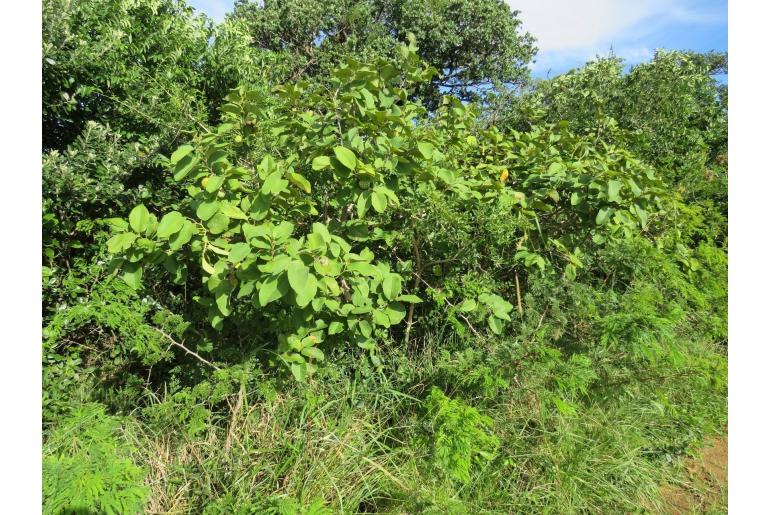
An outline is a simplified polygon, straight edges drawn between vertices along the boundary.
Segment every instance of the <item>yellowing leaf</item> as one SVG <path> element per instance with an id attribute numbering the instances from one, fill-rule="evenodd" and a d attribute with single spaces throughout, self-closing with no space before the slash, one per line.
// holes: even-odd
<path id="1" fill-rule="evenodd" d="M 307 193 L 311 193 L 311 186 L 309 182 L 306 178 L 299 174 L 292 172 L 288 174 L 289 181 Z"/>

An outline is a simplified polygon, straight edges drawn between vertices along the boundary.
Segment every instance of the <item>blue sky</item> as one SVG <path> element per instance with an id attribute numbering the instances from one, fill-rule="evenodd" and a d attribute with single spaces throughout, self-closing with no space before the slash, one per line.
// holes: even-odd
<path id="1" fill-rule="evenodd" d="M 727 0 L 505 0 L 513 9 L 521 11 L 524 28 L 535 36 L 540 50 L 531 68 L 535 77 L 553 76 L 579 66 L 598 55 L 607 55 L 611 49 L 631 65 L 649 60 L 658 48 L 694 50 L 698 51 L 727 50 Z M 187 0 L 190 4 L 216 21 L 221 21 L 232 8 L 233 0 Z"/>
<path id="2" fill-rule="evenodd" d="M 580 65 L 598 55 L 607 55 L 611 48 L 616 55 L 633 64 L 649 60 L 658 48 L 704 51 L 714 50 L 727 51 L 727 0 L 506 0 L 513 9 L 521 11 L 520 16 L 526 29 L 538 39 L 539 51 L 533 66 L 533 74 L 538 77 L 553 76 Z"/>

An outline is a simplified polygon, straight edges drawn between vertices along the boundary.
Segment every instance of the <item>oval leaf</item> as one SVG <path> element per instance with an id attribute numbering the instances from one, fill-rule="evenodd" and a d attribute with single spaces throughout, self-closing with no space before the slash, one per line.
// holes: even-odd
<path id="1" fill-rule="evenodd" d="M 150 220 L 150 214 L 146 207 L 142 204 L 140 204 L 133 209 L 129 215 L 129 222 L 131 227 L 135 232 L 140 233 L 144 231 L 148 228 Z"/>
<path id="2" fill-rule="evenodd" d="M 173 211 L 165 215 L 164 215 L 159 224 L 156 233 L 159 238 L 167 238 L 181 230 L 185 224 L 185 220 L 181 213 Z"/>
<path id="3" fill-rule="evenodd" d="M 351 170 L 355 169 L 357 163 L 357 159 L 354 153 L 350 150 L 346 148 L 341 146 L 334 147 L 334 153 L 337 160 L 347 168 Z"/>
<path id="4" fill-rule="evenodd" d="M 182 145 L 171 155 L 170 160 L 171 164 L 176 165 L 181 159 L 185 157 L 193 151 L 193 147 L 189 145 Z"/>
<path id="5" fill-rule="evenodd" d="M 304 292 L 310 275 L 308 267 L 302 261 L 293 261 L 289 266 L 287 272 L 288 280 L 291 287 L 298 295 Z"/>

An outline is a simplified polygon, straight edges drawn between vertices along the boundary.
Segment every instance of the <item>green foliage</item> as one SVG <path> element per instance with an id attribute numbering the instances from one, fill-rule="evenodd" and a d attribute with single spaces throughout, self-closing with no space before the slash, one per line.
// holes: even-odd
<path id="1" fill-rule="evenodd" d="M 481 90 L 495 84 L 522 85 L 530 76 L 526 66 L 535 53 L 534 37 L 521 31 L 521 21 L 507 3 L 501 0 L 470 1 L 466 0 L 435 1 L 371 0 L 346 1 L 334 0 L 322 4 L 309 0 L 271 0 L 264 2 L 237 0 L 233 13 L 225 23 L 241 23 L 249 32 L 253 46 L 259 54 L 270 53 L 285 54 L 293 69 L 285 78 L 313 77 L 320 81 L 349 57 L 370 61 L 380 57 L 391 57 L 399 43 L 407 43 L 409 33 L 413 34 L 426 62 L 440 71 L 430 83 L 423 85 L 420 92 L 427 104 L 436 107 L 440 99 L 440 92 L 448 89 L 464 100 L 478 97 Z"/>
<path id="2" fill-rule="evenodd" d="M 143 484 L 145 472 L 131 461 L 132 448 L 126 440 L 120 436 L 121 424 L 117 418 L 106 415 L 103 407 L 96 404 L 87 404 L 76 409 L 61 420 L 59 425 L 50 433 L 44 446 L 43 473 L 43 512 L 47 514 L 74 513 L 88 513 L 125 514 L 142 512 L 149 492 Z"/>
<path id="3" fill-rule="evenodd" d="M 717 211 L 726 216 L 727 144 L 727 89 L 711 76 L 726 69 L 727 54 L 700 54 L 689 52 L 659 51 L 651 62 L 637 65 L 624 75 L 621 60 L 616 58 L 601 59 L 548 81 L 538 81 L 530 92 L 509 102 L 499 110 L 508 111 L 508 122 L 521 129 L 534 122 L 569 120 L 571 126 L 579 132 L 594 134 L 606 141 L 619 142 L 653 167 L 692 204 L 709 200 L 716 203 Z M 718 218 L 715 213 L 709 218 Z"/>
<path id="4" fill-rule="evenodd" d="M 499 443 L 491 433 L 492 419 L 482 415 L 474 408 L 458 400 L 449 398 L 437 388 L 433 388 L 426 399 L 427 414 L 433 433 L 433 453 L 436 464 L 450 476 L 461 482 L 469 482 L 472 464 L 491 460 Z"/>
<path id="5" fill-rule="evenodd" d="M 374 363 L 379 364 L 374 342 L 406 317 L 405 303 L 420 303 L 419 290 L 402 292 L 406 260 L 384 254 L 382 245 L 400 247 L 397 226 L 411 227 L 417 234 L 427 231 L 420 206 L 430 199 L 472 212 L 480 205 L 492 203 L 530 221 L 520 238 L 514 257 L 526 269 L 546 270 L 546 257 L 567 263 L 552 262 L 574 278 L 581 249 L 571 250 L 555 238 L 570 230 L 569 244 L 591 235 L 598 244 L 619 235 L 632 235 L 661 204 L 657 196 L 662 190 L 652 171 L 618 148 L 598 149 L 568 133 L 563 126 L 513 135 L 510 141 L 496 130 L 473 130 L 472 110 L 449 96 L 432 118 L 419 103 L 412 103 L 402 81 L 426 81 L 434 70 L 420 66 L 414 47 L 401 47 L 402 59 L 371 67 L 352 61 L 335 72 L 334 91 L 317 91 L 301 83 L 276 89 L 282 105 L 263 111 L 260 92 L 233 91 L 222 108 L 224 123 L 191 145 L 182 146 L 169 157 L 175 180 L 187 183 L 189 219 L 174 210 L 159 220 L 141 204 L 132 210 L 127 221 L 115 222 L 116 233 L 107 243 L 108 250 L 119 257 L 126 282 L 138 289 L 145 264 L 164 264 L 175 282 L 183 282 L 191 266 L 202 268 L 205 290 L 196 300 L 207 309 L 211 326 L 220 330 L 226 317 L 252 312 L 236 302 L 244 297 L 276 333 L 280 357 L 298 380 L 305 380 L 325 358 L 319 344 L 333 345 L 350 341 L 369 352 Z M 496 293 L 482 291 L 476 300 L 466 299 L 460 310 L 485 319 L 492 333 L 501 334 L 513 305 Z M 279 156 L 252 154 L 247 146 L 260 117 L 269 117 L 281 147 L 296 150 Z M 537 228 L 538 239 L 529 243 L 529 232 Z M 441 257 L 429 251 L 427 257 Z"/>
<path id="6" fill-rule="evenodd" d="M 132 513 L 631 513 L 658 503 L 659 485 L 675 478 L 677 458 L 726 426 L 727 355 L 727 90 L 710 76 L 726 70 L 726 55 L 664 52 L 626 72 L 618 59 L 602 59 L 547 81 L 525 85 L 533 42 L 505 1 L 240 1 L 223 23 L 213 24 L 178 0 L 46 0 L 43 5 L 43 398 L 45 510 Z"/>
<path id="7" fill-rule="evenodd" d="M 195 70 L 197 62 L 206 50 L 209 31 L 204 18 L 192 17 L 192 8 L 174 0 L 110 0 L 104 3 L 85 0 L 46 0 L 43 4 L 43 148 L 63 150 L 84 130 L 88 121 L 108 125 L 130 139 L 142 138 L 147 145 L 172 144 L 180 134 L 190 129 L 200 117 L 200 104 L 196 94 L 199 78 Z"/>

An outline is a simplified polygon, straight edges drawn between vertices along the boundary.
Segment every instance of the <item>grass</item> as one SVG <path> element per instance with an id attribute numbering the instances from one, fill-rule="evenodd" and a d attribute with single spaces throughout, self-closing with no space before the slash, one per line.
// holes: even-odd
<path id="1" fill-rule="evenodd" d="M 629 384 L 612 395 L 598 390 L 577 401 L 577 412 L 564 414 L 545 401 L 547 390 L 535 372 L 491 399 L 475 398 L 479 411 L 493 420 L 493 431 L 501 444 L 489 461 L 474 462 L 468 482 L 457 481 L 433 462 L 432 432 L 421 401 L 427 393 L 427 382 L 414 379 L 440 367 L 440 354 L 427 349 L 415 360 L 411 384 L 399 382 L 395 376 L 329 374 L 304 385 L 280 385 L 261 377 L 229 395 L 223 409 L 212 409 L 204 430 L 189 435 L 183 424 L 143 429 L 128 434 L 139 451 L 134 460 L 145 467 L 150 493 L 147 513 L 283 513 L 296 513 L 315 502 L 336 513 L 644 513 L 644 506 L 661 506 L 660 485 L 674 481 L 680 471 L 675 456 L 700 439 L 725 413 L 724 399 L 715 398 L 706 403 L 707 388 L 690 374 L 673 375 L 662 381 Z M 668 396 L 668 407 L 661 408 L 660 397 Z"/>

